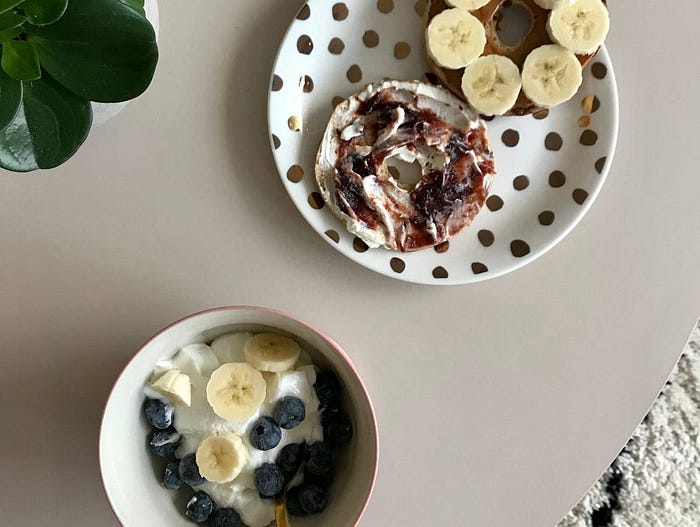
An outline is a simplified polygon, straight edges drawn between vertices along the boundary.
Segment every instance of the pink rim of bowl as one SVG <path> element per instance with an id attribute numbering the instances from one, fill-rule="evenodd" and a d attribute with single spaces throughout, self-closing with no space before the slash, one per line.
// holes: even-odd
<path id="1" fill-rule="evenodd" d="M 148 348 L 155 340 L 186 322 L 215 313 L 226 312 L 239 312 L 244 311 L 281 318 L 309 331 L 325 342 L 346 365 L 352 374 L 354 383 L 361 389 L 360 394 L 364 398 L 368 415 L 368 430 L 370 437 L 370 448 L 373 455 L 370 479 L 362 505 L 359 509 L 353 525 L 358 525 L 369 503 L 376 481 L 379 458 L 379 445 L 378 428 L 374 408 L 368 392 L 355 366 L 350 358 L 335 340 L 303 321 L 283 312 L 273 309 L 256 306 L 224 306 L 205 310 L 184 317 L 170 324 L 159 331 L 145 342 L 132 357 L 122 370 L 108 397 L 103 410 L 101 422 L 98 449 L 98 457 L 102 486 L 111 509 L 119 523 L 127 527 L 123 515 L 119 512 L 114 498 L 110 493 L 109 484 L 105 475 L 105 427 L 107 414 L 114 395 L 118 387 L 124 380 L 127 373 L 144 350 Z M 156 478 L 153 483 L 154 489 L 161 491 Z M 325 357 L 326 353 L 316 350 Z M 234 324 L 237 322 L 228 322 Z"/>

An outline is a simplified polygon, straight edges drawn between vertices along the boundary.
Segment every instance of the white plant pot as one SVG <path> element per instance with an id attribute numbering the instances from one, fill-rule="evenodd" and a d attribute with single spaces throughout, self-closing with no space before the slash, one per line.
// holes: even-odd
<path id="1" fill-rule="evenodd" d="M 98 127 L 114 117 L 122 111 L 130 101 L 116 103 L 92 103 L 93 115 L 92 127 Z M 144 6 L 146 17 L 154 28 L 156 36 L 156 40 L 158 40 L 159 30 L 159 13 L 157 0 L 145 0 Z"/>

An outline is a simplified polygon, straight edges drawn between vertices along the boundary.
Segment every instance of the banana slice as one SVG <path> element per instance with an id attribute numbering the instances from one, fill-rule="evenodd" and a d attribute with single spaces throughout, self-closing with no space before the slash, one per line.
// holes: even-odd
<path id="1" fill-rule="evenodd" d="M 219 435 L 211 435 L 202 441 L 196 451 L 196 463 L 202 476 L 211 482 L 223 483 L 230 482 L 238 476 L 247 462 L 247 451 L 241 437 L 231 432 Z"/>
<path id="2" fill-rule="evenodd" d="M 221 366 L 213 372 L 206 387 L 207 399 L 214 412 L 220 417 L 229 421 L 242 421 L 251 417 L 261 407 L 266 395 L 266 383 L 259 371 L 245 363 L 229 363 Z"/>
<path id="3" fill-rule="evenodd" d="M 532 51 L 525 60 L 522 72 L 522 87 L 526 96 L 536 104 L 543 107 L 551 107 L 571 99 L 582 83 L 582 68 L 579 61 L 572 51 L 558 45 L 544 45 Z"/>
<path id="4" fill-rule="evenodd" d="M 516 64 L 508 58 L 500 55 L 487 55 L 479 58 L 466 68 L 462 79 L 462 90 L 471 106 L 479 112 L 485 115 L 502 115 L 512 108 L 516 101 L 520 92 L 522 84 L 520 72 Z"/>
<path id="5" fill-rule="evenodd" d="M 245 357 L 247 362 L 260 371 L 273 372 L 279 372 L 293 369 L 300 354 L 300 347 L 293 339 L 273 333 L 260 333 L 248 339 L 245 344 Z"/>
<path id="6" fill-rule="evenodd" d="M 606 38 L 609 28 L 609 12 L 601 0 L 577 0 L 573 5 L 554 8 L 549 15 L 547 23 L 547 30 L 551 39 L 555 42 L 578 54 L 590 54 L 595 52 Z"/>
<path id="7" fill-rule="evenodd" d="M 449 6 L 469 11 L 475 10 L 480 8 L 487 4 L 491 0 L 446 0 L 446 2 Z"/>
<path id="8" fill-rule="evenodd" d="M 577 0 L 533 0 L 537 5 L 544 9 L 548 9 L 549 10 L 565 6 L 571 5 Z"/>
<path id="9" fill-rule="evenodd" d="M 438 65 L 451 69 L 458 69 L 466 66 L 475 60 L 483 53 L 486 41 L 485 28 L 478 19 L 468 12 L 458 8 L 451 8 L 443 11 L 432 19 L 426 31 L 426 46 L 429 54 Z"/>
<path id="10" fill-rule="evenodd" d="M 171 369 L 161 374 L 152 382 L 151 386 L 154 390 L 170 399 L 177 404 L 182 404 L 186 406 L 191 406 L 191 384 L 189 376 L 175 369 Z"/>

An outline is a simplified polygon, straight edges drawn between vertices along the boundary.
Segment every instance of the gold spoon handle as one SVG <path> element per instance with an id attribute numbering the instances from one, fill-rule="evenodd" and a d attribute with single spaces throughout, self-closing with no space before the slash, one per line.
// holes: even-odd
<path id="1" fill-rule="evenodd" d="M 281 497 L 276 498 L 274 507 L 275 513 L 276 523 L 277 527 L 289 527 L 289 520 L 284 496 L 279 496 Z"/>

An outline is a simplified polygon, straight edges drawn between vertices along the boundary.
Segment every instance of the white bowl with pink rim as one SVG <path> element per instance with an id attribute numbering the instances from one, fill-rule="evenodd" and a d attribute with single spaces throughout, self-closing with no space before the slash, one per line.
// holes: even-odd
<path id="1" fill-rule="evenodd" d="M 345 527 L 357 525 L 369 501 L 375 482 L 378 463 L 378 433 L 374 410 L 366 389 L 349 357 L 334 340 L 300 320 L 272 309 L 246 306 L 233 306 L 211 309 L 188 316 L 166 327 L 145 343 L 126 366 L 112 389 L 104 410 L 99 439 L 99 461 L 102 480 L 108 500 L 117 518 L 124 527 L 182 527 L 194 525 L 184 516 L 182 493 L 167 490 L 160 485 L 160 478 L 146 443 L 150 428 L 143 416 L 144 387 L 157 361 L 171 356 L 186 344 L 211 341 L 218 336 L 235 331 L 276 331 L 289 334 L 302 343 L 316 366 L 335 371 L 343 387 L 343 406 L 352 420 L 354 429 L 352 442 L 338 454 L 336 477 L 326 510 L 319 515 L 292 519 L 293 527 L 308 527 L 322 525 Z"/>

